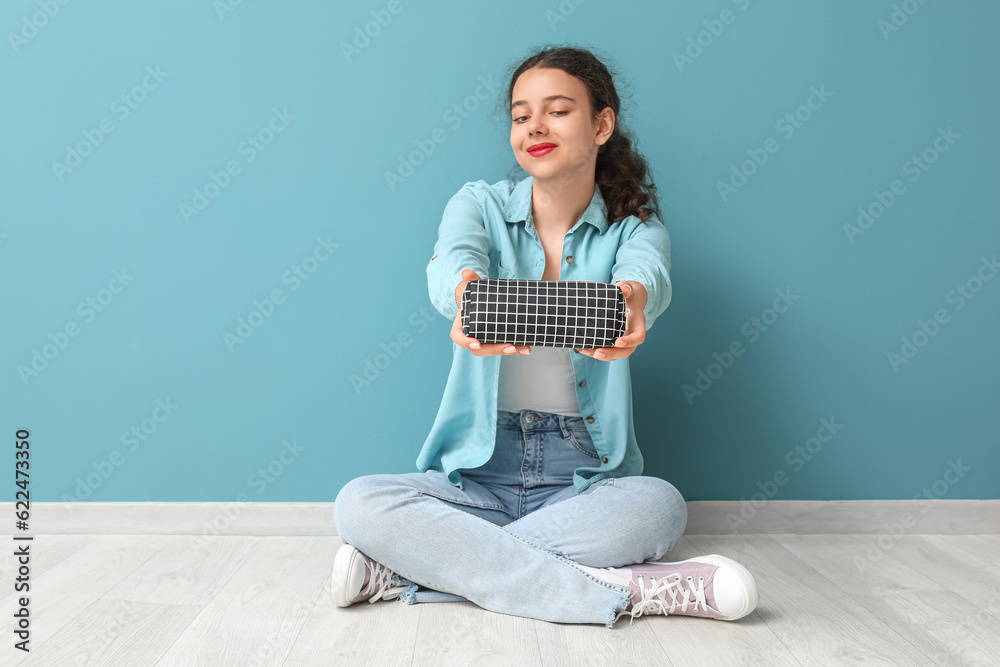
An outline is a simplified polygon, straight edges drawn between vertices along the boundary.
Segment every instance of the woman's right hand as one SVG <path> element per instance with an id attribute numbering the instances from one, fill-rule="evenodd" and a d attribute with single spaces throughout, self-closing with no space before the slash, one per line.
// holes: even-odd
<path id="1" fill-rule="evenodd" d="M 458 286 L 455 294 L 458 307 L 458 313 L 454 321 L 451 333 L 451 338 L 454 342 L 467 349 L 473 354 L 481 357 L 515 353 L 530 354 L 530 346 L 519 346 L 501 343 L 497 344 L 481 344 L 477 339 L 466 336 L 462 328 L 462 314 L 461 307 L 462 295 L 466 287 L 471 280 L 479 280 L 480 276 L 468 269 L 463 269 L 461 273 L 463 279 Z"/>

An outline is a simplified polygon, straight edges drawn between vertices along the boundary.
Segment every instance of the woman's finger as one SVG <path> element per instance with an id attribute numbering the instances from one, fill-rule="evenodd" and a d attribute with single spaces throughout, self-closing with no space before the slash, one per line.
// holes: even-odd
<path id="1" fill-rule="evenodd" d="M 613 348 L 605 348 L 583 349 L 577 350 L 581 353 L 596 359 L 603 361 L 611 361 L 629 356 L 636 348 L 636 346 Z"/>
<path id="2" fill-rule="evenodd" d="M 643 341 L 644 337 L 641 332 L 636 331 L 632 332 L 629 332 L 615 340 L 614 348 L 617 349 L 632 347 L 636 347 Z"/>
<path id="3" fill-rule="evenodd" d="M 469 348 L 478 352 L 482 356 L 506 354 L 530 354 L 530 346 L 518 346 L 504 343 L 494 344 L 481 344 L 477 342 Z M 475 345 L 479 345 L 478 349 Z"/>

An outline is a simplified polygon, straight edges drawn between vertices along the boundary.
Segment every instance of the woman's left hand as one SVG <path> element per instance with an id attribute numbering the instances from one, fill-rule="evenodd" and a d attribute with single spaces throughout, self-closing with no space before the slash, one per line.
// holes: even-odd
<path id="1" fill-rule="evenodd" d="M 627 357 L 644 341 L 646 332 L 644 310 L 647 298 L 647 293 L 645 289 L 640 283 L 633 281 L 620 281 L 615 284 L 625 293 L 626 307 L 626 326 L 625 335 L 617 339 L 614 347 L 587 349 L 579 349 L 578 352 L 599 360 L 610 361 Z"/>

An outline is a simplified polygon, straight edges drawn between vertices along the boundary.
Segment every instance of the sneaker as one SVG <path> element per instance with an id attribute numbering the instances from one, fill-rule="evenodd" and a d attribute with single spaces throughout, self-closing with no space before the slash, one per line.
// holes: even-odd
<path id="1" fill-rule="evenodd" d="M 334 603 L 340 607 L 347 607 L 355 603 L 365 601 L 373 603 L 381 599 L 386 600 L 397 598 L 407 587 L 403 585 L 392 585 L 398 582 L 394 572 L 385 566 L 368 557 L 353 546 L 345 543 L 341 546 L 336 555 L 332 573 L 331 596 Z"/>
<path id="2" fill-rule="evenodd" d="M 742 564 L 724 556 L 714 554 L 675 562 L 646 562 L 622 569 L 631 570 L 630 587 L 633 593 L 631 606 L 616 616 L 615 621 L 626 613 L 634 618 L 644 614 L 683 615 L 730 621 L 739 619 L 754 611 L 758 602 L 758 587 L 752 575 Z"/>

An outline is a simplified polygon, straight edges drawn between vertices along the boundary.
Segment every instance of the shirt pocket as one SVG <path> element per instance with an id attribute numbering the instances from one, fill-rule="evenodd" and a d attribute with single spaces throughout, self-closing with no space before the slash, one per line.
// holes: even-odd
<path id="1" fill-rule="evenodd" d="M 506 267 L 502 265 L 498 264 L 497 266 L 498 274 L 499 279 L 515 279 L 515 273 L 513 270 Z"/>

